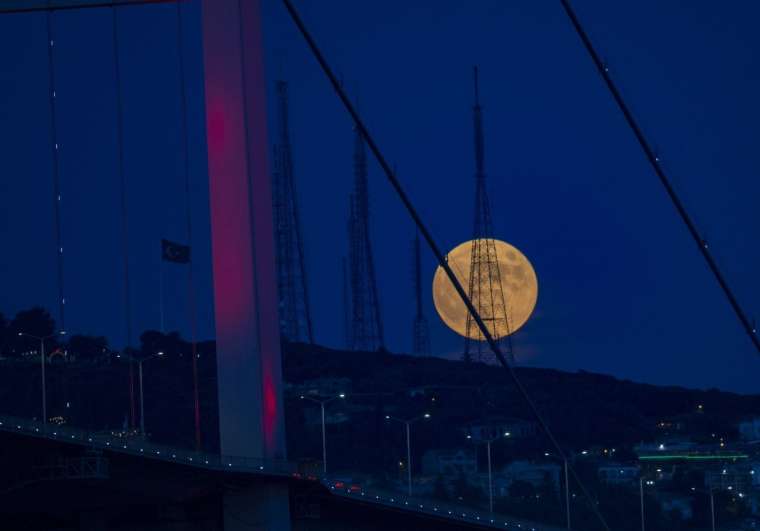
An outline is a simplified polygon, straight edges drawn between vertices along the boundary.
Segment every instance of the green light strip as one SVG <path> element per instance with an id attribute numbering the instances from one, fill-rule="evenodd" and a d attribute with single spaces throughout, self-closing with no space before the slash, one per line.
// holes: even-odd
<path id="1" fill-rule="evenodd" d="M 749 455 L 741 454 L 711 455 L 692 455 L 666 454 L 664 455 L 651 455 L 639 456 L 639 460 L 711 460 L 734 459 L 747 459 Z"/>

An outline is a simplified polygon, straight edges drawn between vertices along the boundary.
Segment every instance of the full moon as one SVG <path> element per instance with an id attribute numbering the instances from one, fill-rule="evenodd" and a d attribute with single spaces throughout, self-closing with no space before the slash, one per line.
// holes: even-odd
<path id="1" fill-rule="evenodd" d="M 499 240 L 488 240 L 494 244 L 506 310 L 506 317 L 497 315 L 489 323 L 486 319 L 486 325 L 495 339 L 512 334 L 523 326 L 535 308 L 538 292 L 537 276 L 528 259 L 514 246 Z M 448 327 L 462 336 L 467 337 L 467 309 L 442 267 L 438 266 L 434 277 L 432 287 L 434 305 L 440 317 Z M 447 261 L 466 293 L 469 286 L 471 251 L 475 240 L 470 240 L 459 245 L 448 253 Z M 473 321 L 469 334 L 470 338 L 476 340 L 484 339 Z M 481 308 L 475 303 L 476 309 L 481 312 Z"/>

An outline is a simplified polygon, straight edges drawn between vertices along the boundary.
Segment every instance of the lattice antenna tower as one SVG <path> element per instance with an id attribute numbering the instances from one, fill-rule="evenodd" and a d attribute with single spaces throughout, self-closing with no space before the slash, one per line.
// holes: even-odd
<path id="1" fill-rule="evenodd" d="M 417 231 L 413 243 L 414 287 L 416 307 L 416 311 L 413 324 L 413 338 L 412 353 L 420 355 L 429 355 L 431 352 L 428 323 L 423 310 L 422 287 L 421 262 L 421 254 L 419 234 Z"/>
<path id="2" fill-rule="evenodd" d="M 507 307 L 493 234 L 493 227 L 484 169 L 484 140 L 482 110 L 479 99 L 478 68 L 474 66 L 474 99 L 473 114 L 475 161 L 476 168 L 475 175 L 476 187 L 474 217 L 474 225 L 468 288 L 468 295 L 493 337 L 505 336 L 500 341 L 502 349 L 510 363 L 515 363 L 509 337 L 510 325 L 507 313 Z M 481 333 L 468 311 L 466 323 L 466 336 L 463 357 L 465 361 L 495 362 L 493 355 L 485 343 Z M 469 339 L 473 336 L 479 339 Z"/>
<path id="3" fill-rule="evenodd" d="M 351 294 L 351 316 L 350 349 L 362 351 L 375 351 L 384 347 L 383 326 L 380 312 L 371 241 L 369 230 L 369 204 L 365 142 L 359 130 L 355 130 L 354 169 L 354 188 L 350 197 L 348 231 L 349 239 L 349 271 Z"/>
<path id="4" fill-rule="evenodd" d="M 279 79 L 275 84 L 276 89 L 278 112 L 278 133 L 274 151 L 273 194 L 280 328 L 282 337 L 289 341 L 310 343 L 314 342 L 309 300 L 303 241 L 299 215 L 297 192 L 293 168 L 293 159 L 289 128 L 288 83 Z"/>

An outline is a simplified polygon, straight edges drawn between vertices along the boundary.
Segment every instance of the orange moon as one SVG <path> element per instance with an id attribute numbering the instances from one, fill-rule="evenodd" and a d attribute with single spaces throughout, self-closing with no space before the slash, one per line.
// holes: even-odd
<path id="1" fill-rule="evenodd" d="M 485 322 L 494 338 L 500 338 L 514 333 L 526 323 L 533 311 L 537 302 L 538 284 L 536 273 L 527 258 L 514 246 L 499 240 L 491 240 L 494 244 L 506 309 L 506 321 L 503 316 Z M 433 279 L 432 288 L 434 304 L 438 314 L 446 325 L 461 336 L 467 337 L 467 309 L 442 267 L 438 266 Z M 459 245 L 448 253 L 447 261 L 466 293 L 469 287 L 471 252 L 474 240 L 470 240 Z M 473 322 L 468 336 L 475 340 L 483 340 L 477 325 Z M 478 312 L 483 310 L 476 305 Z"/>

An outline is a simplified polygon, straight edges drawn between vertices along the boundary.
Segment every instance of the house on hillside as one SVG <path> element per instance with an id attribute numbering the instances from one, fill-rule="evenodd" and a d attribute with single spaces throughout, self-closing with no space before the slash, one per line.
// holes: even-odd
<path id="1" fill-rule="evenodd" d="M 305 421 L 304 425 L 310 428 L 317 428 L 321 427 L 322 421 L 321 411 L 318 405 L 315 407 L 304 408 L 303 413 Z M 326 425 L 336 425 L 345 423 L 350 420 L 350 416 L 348 412 L 343 409 L 338 410 L 334 409 L 327 409 L 324 420 Z"/>
<path id="2" fill-rule="evenodd" d="M 470 436 L 474 441 L 483 441 L 496 439 L 501 437 L 505 437 L 513 439 L 527 439 L 535 436 L 537 431 L 537 427 L 536 423 L 519 419 L 500 417 L 494 417 L 483 420 L 472 422 L 464 426 L 462 430 L 466 436 Z"/>
<path id="3" fill-rule="evenodd" d="M 716 469 L 707 470 L 705 473 L 705 486 L 712 489 L 733 491 L 744 494 L 748 492 L 752 486 L 753 482 L 753 468 L 744 462 L 743 464 L 735 464 L 725 465 Z"/>
<path id="4" fill-rule="evenodd" d="M 656 497 L 662 511 L 667 514 L 675 514 L 682 520 L 690 520 L 693 516 L 693 506 L 692 508 L 693 499 L 686 495 L 668 492 L 658 492 Z"/>
<path id="5" fill-rule="evenodd" d="M 548 483 L 558 493 L 561 474 L 561 467 L 559 464 L 551 463 L 533 462 L 520 460 L 512 462 L 502 469 L 501 475 L 504 479 L 504 482 L 507 489 L 516 481 L 523 481 L 532 485 L 536 488 L 540 488 Z"/>
<path id="6" fill-rule="evenodd" d="M 477 459 L 475 451 L 471 449 L 435 449 L 425 452 L 422 459 L 422 466 L 423 474 L 429 476 L 457 477 L 461 474 L 468 475 L 473 475 L 477 473 Z"/>
<path id="7" fill-rule="evenodd" d="M 760 441 L 760 416 L 738 423 L 738 430 L 742 440 L 749 442 L 752 441 Z"/>
<path id="8" fill-rule="evenodd" d="M 317 379 L 307 380 L 300 384 L 286 384 L 286 389 L 296 396 L 301 395 L 325 397 L 337 396 L 342 393 L 346 394 L 350 394 L 352 386 L 352 381 L 348 378 L 319 378 Z"/>
<path id="9" fill-rule="evenodd" d="M 613 462 L 602 464 L 597 470 L 597 474 L 600 482 L 612 485 L 633 485 L 638 482 L 640 474 L 640 470 L 638 466 L 621 464 Z"/>

